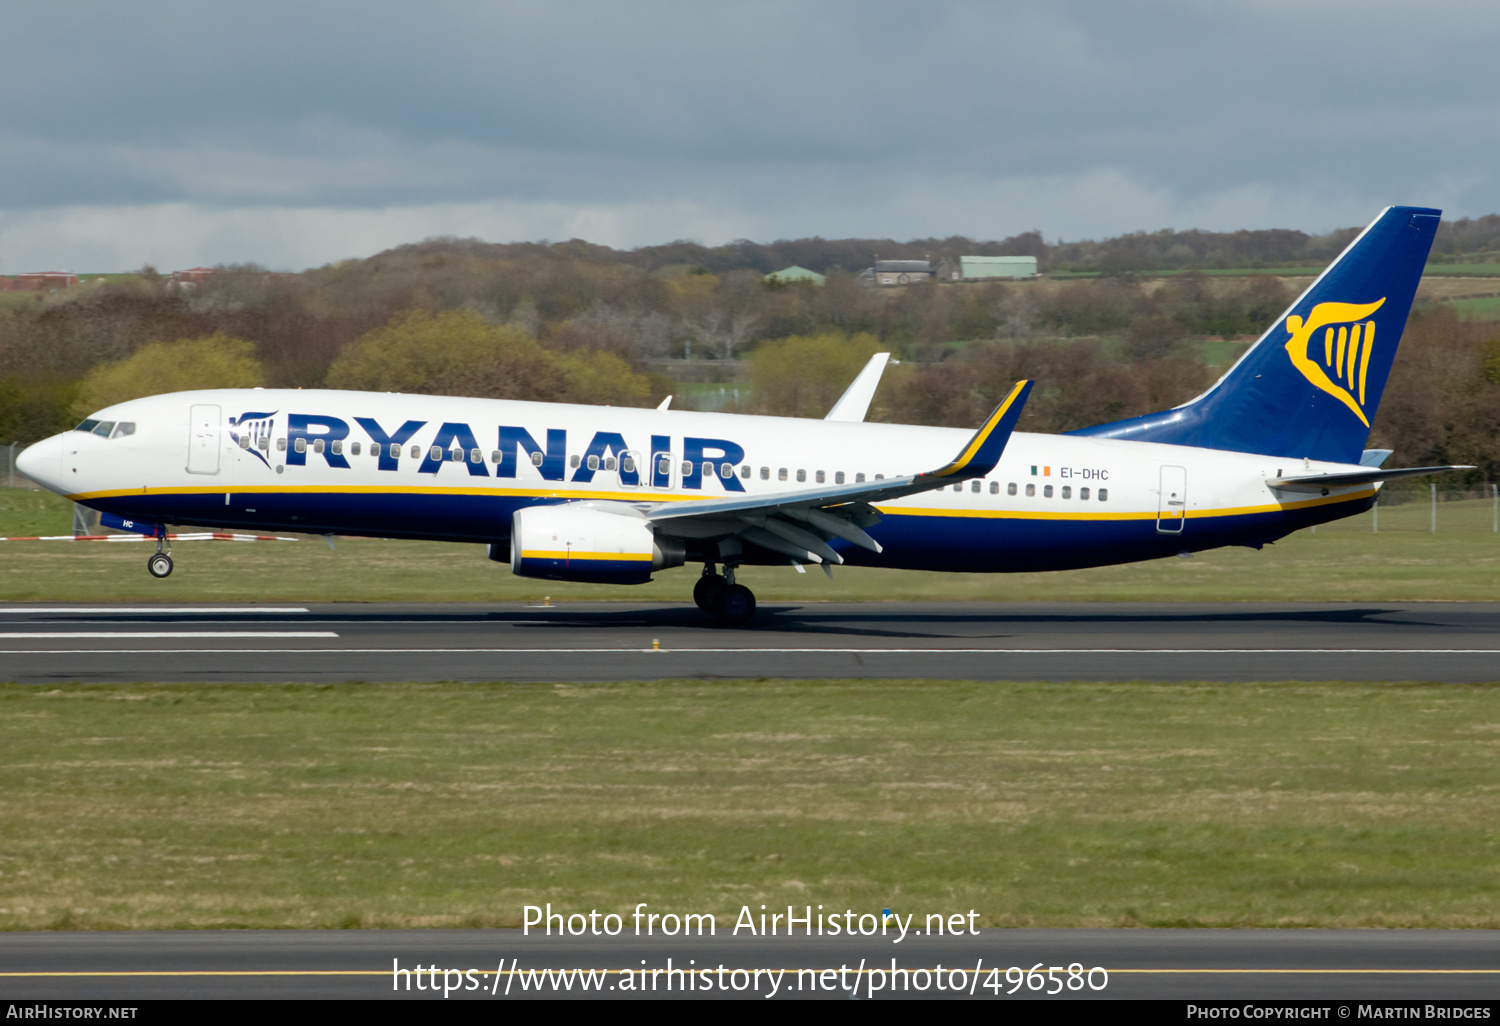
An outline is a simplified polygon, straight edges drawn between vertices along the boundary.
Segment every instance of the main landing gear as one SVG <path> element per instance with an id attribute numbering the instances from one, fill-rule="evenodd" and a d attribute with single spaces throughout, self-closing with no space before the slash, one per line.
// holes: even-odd
<path id="1" fill-rule="evenodd" d="M 734 583 L 734 566 L 726 563 L 724 575 L 717 574 L 712 563 L 705 563 L 703 574 L 694 586 L 693 597 L 699 608 L 734 625 L 741 625 L 752 619 L 756 606 L 755 596 L 747 587 Z"/>
<path id="2" fill-rule="evenodd" d="M 173 571 L 173 561 L 168 552 L 162 551 L 163 539 L 158 538 L 158 549 L 156 553 L 149 557 L 147 566 L 149 574 L 159 579 L 168 577 Z"/>

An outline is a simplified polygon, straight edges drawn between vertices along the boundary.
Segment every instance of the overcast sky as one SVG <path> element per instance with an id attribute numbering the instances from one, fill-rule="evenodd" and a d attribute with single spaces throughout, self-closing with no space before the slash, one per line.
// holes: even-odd
<path id="1" fill-rule="evenodd" d="M 441 234 L 507 241 L 579 238 L 622 248 L 685 238 L 716 245 L 736 238 L 1002 236 L 1039 228 L 1050 242 L 1156 229 L 1292 227 L 1314 232 L 1366 222 L 1390 202 L 1442 206 L 1450 217 L 1500 212 L 1500 3 L 1447 0 L 1231 0 L 1062 2 L 512 3 L 120 3 L 71 1 L 66 4 L 6 3 L 0 27 L 0 274 L 43 269 L 96 271 L 246 262 L 297 270 Z"/>

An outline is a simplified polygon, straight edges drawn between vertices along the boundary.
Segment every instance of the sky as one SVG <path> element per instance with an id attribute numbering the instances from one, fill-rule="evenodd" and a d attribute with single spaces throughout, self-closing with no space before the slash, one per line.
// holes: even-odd
<path id="1" fill-rule="evenodd" d="M 1164 229 L 1295 228 L 1315 233 L 1366 223 L 1391 202 L 1442 207 L 1449 218 L 1500 212 L 1500 3 L 1459 0 L 1148 0 L 888 3 L 883 0 L 713 3 L 308 2 L 222 5 L 71 0 L 67 5 L 6 4 L 0 20 L 0 274 L 56 269 L 83 272 L 248 263 L 295 271 L 445 234 L 499 242 L 576 239 L 625 248 L 689 238 L 706 244 L 805 237 L 1003 237 L 1035 229 L 1052 242 Z"/>

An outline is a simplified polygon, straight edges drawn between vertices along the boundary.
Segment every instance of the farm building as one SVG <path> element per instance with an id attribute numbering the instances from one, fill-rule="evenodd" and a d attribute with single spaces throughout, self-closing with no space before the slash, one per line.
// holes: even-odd
<path id="1" fill-rule="evenodd" d="M 79 284 L 79 277 L 67 272 L 34 272 L 6 278 L 0 277 L 0 291 L 13 292 L 51 292 Z"/>
<path id="2" fill-rule="evenodd" d="M 825 276 L 796 265 L 765 275 L 764 279 L 768 282 L 773 282 L 787 283 L 808 281 L 820 286 L 825 283 Z"/>
<path id="3" fill-rule="evenodd" d="M 861 279 L 883 286 L 900 285 L 930 280 L 934 277 L 934 269 L 928 260 L 877 260 L 873 267 L 862 273 Z"/>

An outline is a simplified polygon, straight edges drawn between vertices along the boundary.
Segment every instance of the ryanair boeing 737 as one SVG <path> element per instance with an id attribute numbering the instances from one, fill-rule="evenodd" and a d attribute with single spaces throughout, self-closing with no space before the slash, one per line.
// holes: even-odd
<path id="1" fill-rule="evenodd" d="M 745 564 L 843 564 L 963 572 L 1059 570 L 1152 559 L 1230 545 L 1259 547 L 1297 530 L 1368 510 L 1384 480 L 1456 468 L 1381 469 L 1385 451 L 1364 448 L 1439 220 L 1438 210 L 1392 206 L 1378 216 L 1215 385 L 1175 409 L 1060 435 L 1014 432 L 1031 383 L 1019 381 L 977 431 L 862 422 L 884 360 L 877 357 L 824 420 L 556 404 L 344 391 L 251 389 L 181 392 L 121 403 L 25 450 L 18 466 L 42 486 L 104 513 L 103 523 L 159 539 L 147 569 L 160 578 L 173 570 L 165 542 L 167 524 L 488 543 L 489 556 L 523 576 L 563 581 L 643 583 L 656 571 L 701 562 L 694 598 L 702 609 L 735 623 L 751 619 L 756 600 L 734 575 Z"/>

